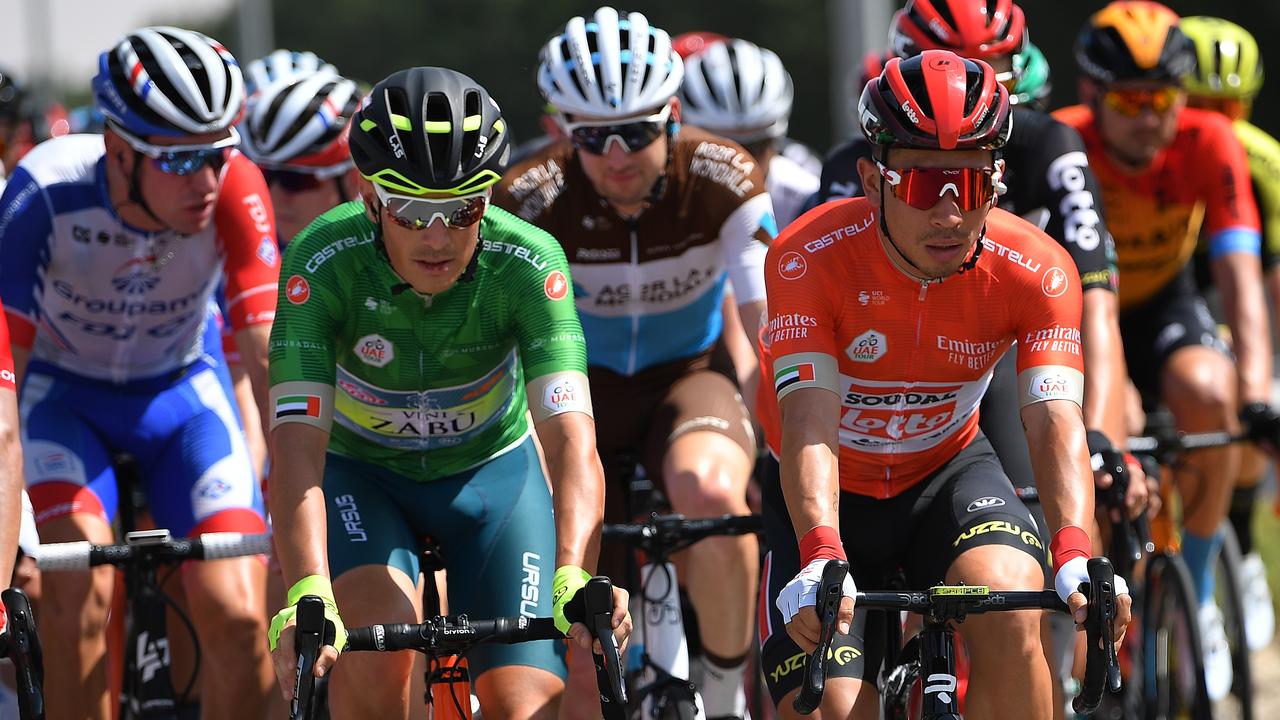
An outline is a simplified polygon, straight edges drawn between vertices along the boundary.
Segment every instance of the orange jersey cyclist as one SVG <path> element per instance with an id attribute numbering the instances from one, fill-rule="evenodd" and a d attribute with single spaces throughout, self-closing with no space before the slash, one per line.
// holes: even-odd
<path id="1" fill-rule="evenodd" d="M 994 207 L 1004 165 L 998 154 L 1011 131 L 1008 94 L 989 65 L 932 49 L 908 60 L 895 59 L 864 89 L 859 106 L 861 126 L 876 150 L 858 166 L 868 196 L 829 203 L 802 216 L 771 245 L 765 266 L 774 385 L 781 413 L 779 462 L 763 488 L 770 555 L 761 612 L 764 670 L 782 717 L 790 717 L 801 673 L 787 671 L 789 658 L 815 648 L 819 623 L 813 607 L 824 565 L 846 556 L 852 569 L 844 593 L 881 586 L 900 567 L 914 589 L 945 582 L 1029 590 L 1043 588 L 1042 562 L 1047 551 L 1054 559 L 1056 589 L 1081 621 L 1087 600 L 1078 590 L 1091 549 L 1085 528 L 1093 516 L 1093 486 L 1081 409 L 1084 379 L 1080 342 L 1081 289 L 1069 254 L 1032 225 Z M 1040 618 L 1035 612 L 971 616 L 960 628 L 973 663 L 966 706 L 975 717 L 1000 717 L 1015 699 L 1024 718 L 1052 717 L 1051 674 L 1040 644 Z M 1017 366 L 1022 419 L 1049 528 L 1038 529 L 978 428 L 977 407 L 996 363 L 1013 342 L 1021 343 Z M 822 707 L 824 717 L 878 718 L 874 680 L 880 658 L 874 619 L 844 601 L 836 643 L 853 647 L 852 661 L 833 664 Z M 1120 622 L 1127 625 L 1130 601 L 1122 587 Z"/>
<path id="2" fill-rule="evenodd" d="M 1179 16 L 1161 4 L 1136 0 L 1119 0 L 1093 15 L 1077 39 L 1076 56 L 1082 75 L 1079 88 L 1082 105 L 1061 111 L 1058 117 L 1081 132 L 1092 167 L 1100 183 L 1120 269 L 1121 330 L 1130 377 L 1150 405 L 1161 400 L 1172 411 L 1179 431 L 1239 430 L 1238 411 L 1270 400 L 1271 354 L 1260 262 L 1260 229 L 1246 154 L 1227 119 L 1214 113 L 1187 108 L 1182 83 L 1195 64 L 1194 45 L 1179 28 Z M 1218 529 L 1227 514 L 1233 487 L 1240 473 L 1241 449 L 1234 446 L 1197 453 L 1185 461 L 1189 471 L 1176 475 L 1183 511 L 1182 551 L 1193 576 L 1199 601 L 1209 695 L 1220 699 L 1231 686 L 1231 670 L 1222 617 L 1213 601 L 1215 556 L 1222 540 Z M 1194 284 L 1191 257 L 1202 233 L 1207 239 L 1211 269 L 1234 340 L 1234 361 Z"/>

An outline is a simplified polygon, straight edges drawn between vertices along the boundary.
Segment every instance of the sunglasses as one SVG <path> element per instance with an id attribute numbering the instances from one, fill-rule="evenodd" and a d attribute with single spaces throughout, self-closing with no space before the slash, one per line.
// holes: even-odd
<path id="1" fill-rule="evenodd" d="M 488 191 L 481 194 L 455 198 L 430 199 L 389 193 L 375 182 L 374 187 L 380 203 L 394 223 L 406 229 L 419 230 L 425 229 L 438 219 L 448 228 L 463 228 L 472 226 L 481 219 L 486 208 L 489 195 Z"/>
<path id="2" fill-rule="evenodd" d="M 181 176 L 191 175 L 207 166 L 212 168 L 215 173 L 219 172 L 228 159 L 231 148 L 239 144 L 240 136 L 234 127 L 229 128 L 232 133 L 227 137 L 212 144 L 160 146 L 149 143 L 113 123 L 110 128 L 121 137 L 137 152 L 151 159 L 153 165 L 166 174 Z"/>
<path id="3" fill-rule="evenodd" d="M 352 167 L 352 163 L 348 162 L 328 168 L 309 168 L 305 169 L 280 166 L 276 167 L 259 164 L 265 181 L 268 186 L 277 186 L 286 192 L 297 193 L 312 191 L 327 185 L 331 181 L 345 173 Z"/>
<path id="4" fill-rule="evenodd" d="M 885 183 L 893 195 L 915 209 L 928 210 L 934 207 L 949 193 L 954 196 L 954 201 L 962 211 L 971 211 L 990 204 L 997 195 L 997 176 L 993 168 L 919 168 L 889 169 L 877 163 Z"/>
<path id="5" fill-rule="evenodd" d="M 1126 117 L 1136 117 L 1145 111 L 1150 110 L 1157 114 L 1164 114 L 1176 104 L 1182 91 L 1177 86 L 1167 86 L 1157 89 L 1110 88 L 1103 95 L 1103 102 L 1113 110 Z"/>
<path id="6" fill-rule="evenodd" d="M 626 153 L 636 152 L 648 146 L 665 133 L 671 113 L 671 105 L 667 104 L 658 112 L 642 119 L 623 123 L 608 120 L 600 121 L 562 122 L 563 127 L 568 133 L 574 146 L 580 150 L 596 155 L 603 155 L 608 149 L 611 142 L 619 142 Z"/>

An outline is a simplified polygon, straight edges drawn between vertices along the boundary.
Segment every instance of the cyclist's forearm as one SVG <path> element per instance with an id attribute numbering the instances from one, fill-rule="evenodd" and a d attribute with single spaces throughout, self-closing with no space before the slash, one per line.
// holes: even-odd
<path id="1" fill-rule="evenodd" d="M 252 386 L 254 399 L 258 407 L 259 416 L 265 426 L 270 416 L 268 365 L 268 345 L 271 328 L 271 324 L 256 324 L 238 331 L 234 336 L 241 358 L 241 362 Z"/>
<path id="2" fill-rule="evenodd" d="M 573 565 L 594 573 L 598 559 L 605 493 L 603 468 L 596 452 L 594 422 L 586 413 L 571 412 L 549 417 L 538 424 L 538 434 L 544 451 L 553 491 L 552 497 L 556 528 L 556 566 Z"/>
<path id="3" fill-rule="evenodd" d="M 17 552 L 23 506 L 21 494 L 23 486 L 23 464 L 18 427 L 18 417 L 15 393 L 9 390 L 0 390 L 0 468 L 0 587 L 8 587 L 11 581 L 13 565 Z"/>
<path id="4" fill-rule="evenodd" d="M 1089 529 L 1094 510 L 1093 481 L 1088 455 L 1085 429 L 1079 405 L 1067 400 L 1050 400 L 1025 406 L 1021 412 L 1040 500 L 1047 520 L 1046 539 L 1059 529 L 1068 525 Z"/>
<path id="5" fill-rule="evenodd" d="M 801 538 L 813 528 L 820 525 L 839 529 L 838 399 L 824 389 L 810 388 L 795 391 L 780 401 L 782 416 L 782 432 L 780 464 L 782 490 L 797 539 Z"/>
<path id="6" fill-rule="evenodd" d="M 322 480 L 324 469 L 324 452 L 329 435 L 320 429 L 297 423 L 284 423 L 273 430 L 271 436 L 272 463 L 269 484 L 269 496 L 276 550 L 286 584 L 291 585 L 310 574 L 328 577 L 327 554 L 327 525 Z"/>
<path id="7" fill-rule="evenodd" d="M 1271 366 L 1270 337 L 1259 259 L 1250 253 L 1228 253 L 1213 263 L 1214 279 L 1219 289 L 1227 321 L 1231 331 L 1240 385 L 1240 401 L 1242 405 L 1252 402 L 1268 402 L 1270 398 Z"/>
<path id="8" fill-rule="evenodd" d="M 1122 446 L 1126 438 L 1126 417 L 1125 386 L 1127 375 L 1122 342 L 1118 324 L 1118 300 L 1116 294 L 1107 289 L 1095 288 L 1086 291 L 1083 295 L 1082 329 L 1085 372 L 1085 382 L 1083 414 L 1086 428 L 1101 430 L 1115 446 Z"/>

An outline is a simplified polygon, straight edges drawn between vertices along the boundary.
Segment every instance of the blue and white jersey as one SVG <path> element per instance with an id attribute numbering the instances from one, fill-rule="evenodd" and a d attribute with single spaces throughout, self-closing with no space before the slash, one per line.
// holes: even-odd
<path id="1" fill-rule="evenodd" d="M 561 243 L 570 262 L 576 302 L 588 347 L 588 364 L 629 376 L 656 365 L 698 355 L 718 340 L 724 327 L 721 307 L 727 282 L 732 282 L 738 304 L 764 300 L 763 264 L 768 244 L 778 231 L 762 168 L 740 146 L 696 128 L 684 127 L 672 141 L 669 161 L 650 201 L 635 218 L 623 218 L 595 191 L 568 141 L 553 144 L 511 170 L 494 191 L 493 202 L 550 232 Z"/>
<path id="2" fill-rule="evenodd" d="M 279 262 L 269 196 L 259 170 L 234 150 L 221 171 L 212 220 L 204 230 L 186 237 L 173 231 L 145 232 L 127 225 L 118 215 L 108 193 L 104 140 L 99 135 L 71 135 L 50 140 L 34 148 L 13 172 L 0 200 L 0 292 L 15 344 L 32 349 L 32 358 L 78 376 L 118 384 L 160 376 L 188 366 L 207 352 L 221 353 L 202 342 L 212 294 L 224 274 L 227 280 L 229 322 L 237 329 L 273 319 Z"/>

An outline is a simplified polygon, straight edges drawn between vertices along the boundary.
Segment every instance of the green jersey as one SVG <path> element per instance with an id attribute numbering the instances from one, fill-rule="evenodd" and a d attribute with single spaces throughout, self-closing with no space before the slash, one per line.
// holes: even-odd
<path id="1" fill-rule="evenodd" d="M 273 427 L 285 422 L 303 422 L 330 432 L 329 451 L 377 464 L 415 480 L 436 480 L 484 463 L 524 439 L 530 430 L 525 410 L 531 410 L 535 421 L 564 411 L 590 412 L 584 337 L 575 308 L 567 260 L 551 235 L 492 205 L 481 220 L 479 243 L 470 268 L 452 288 L 431 297 L 414 291 L 396 274 L 376 241 L 376 229 L 359 202 L 350 202 L 326 212 L 290 243 L 285 253 L 275 321 L 270 340 L 270 374 Z"/>

